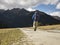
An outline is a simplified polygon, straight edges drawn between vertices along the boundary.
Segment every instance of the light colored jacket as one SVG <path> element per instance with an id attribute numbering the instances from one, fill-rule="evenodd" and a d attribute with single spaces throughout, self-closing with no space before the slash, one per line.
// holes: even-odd
<path id="1" fill-rule="evenodd" d="M 36 13 L 34 13 L 32 17 L 33 21 L 36 20 Z"/>
<path id="2" fill-rule="evenodd" d="M 35 12 L 32 17 L 33 21 L 38 21 L 39 20 L 39 16 L 37 12 Z"/>

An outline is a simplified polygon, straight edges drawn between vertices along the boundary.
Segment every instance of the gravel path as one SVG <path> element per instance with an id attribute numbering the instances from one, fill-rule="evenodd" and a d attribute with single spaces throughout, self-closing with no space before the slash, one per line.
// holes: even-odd
<path id="1" fill-rule="evenodd" d="M 34 29 L 26 28 L 19 28 L 29 37 L 27 38 L 31 38 L 29 39 L 33 41 L 31 42 L 35 45 L 60 45 L 60 32 L 59 34 L 60 31 L 56 31 L 55 29 L 55 32 L 51 30 L 49 31 L 45 31 L 37 29 L 37 31 L 32 30 Z"/>

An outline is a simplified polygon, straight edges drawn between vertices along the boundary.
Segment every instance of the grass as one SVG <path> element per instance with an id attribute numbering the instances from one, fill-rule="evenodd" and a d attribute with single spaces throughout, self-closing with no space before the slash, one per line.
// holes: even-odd
<path id="1" fill-rule="evenodd" d="M 44 30 L 60 30 L 60 24 L 58 25 L 52 25 L 44 26 L 40 26 L 37 28 Z"/>
<path id="2" fill-rule="evenodd" d="M 15 42 L 16 42 L 25 36 L 24 35 L 19 29 L 18 29 L 0 29 L 0 45 L 11 45 Z"/>

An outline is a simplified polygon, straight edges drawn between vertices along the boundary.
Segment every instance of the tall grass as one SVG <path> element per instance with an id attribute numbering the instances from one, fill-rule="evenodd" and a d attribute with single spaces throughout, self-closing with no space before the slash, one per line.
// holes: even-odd
<path id="1" fill-rule="evenodd" d="M 23 38 L 24 34 L 18 29 L 0 29 L 0 45 L 11 45 L 15 42 L 16 42 L 22 38 Z"/>
<path id="2" fill-rule="evenodd" d="M 40 26 L 37 28 L 44 30 L 60 30 L 60 24 L 58 25 L 50 25 L 44 26 Z"/>

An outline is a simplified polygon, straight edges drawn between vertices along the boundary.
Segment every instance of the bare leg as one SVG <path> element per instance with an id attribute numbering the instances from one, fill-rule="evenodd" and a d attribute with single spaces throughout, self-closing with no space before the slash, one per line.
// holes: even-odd
<path id="1" fill-rule="evenodd" d="M 37 29 L 38 22 L 36 21 L 34 21 L 33 24 L 34 31 L 38 30 Z"/>
<path id="2" fill-rule="evenodd" d="M 36 31 L 36 27 L 37 29 L 36 24 L 36 20 L 35 23 L 34 31 Z"/>

